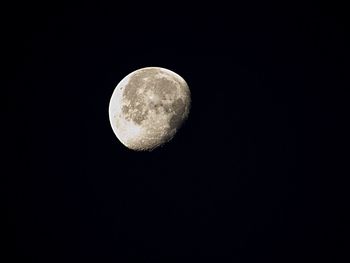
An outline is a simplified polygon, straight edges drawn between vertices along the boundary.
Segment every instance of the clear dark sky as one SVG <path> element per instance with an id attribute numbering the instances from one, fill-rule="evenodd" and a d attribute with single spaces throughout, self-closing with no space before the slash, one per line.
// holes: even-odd
<path id="1" fill-rule="evenodd" d="M 323 157 L 334 143 L 329 141 L 336 124 L 334 110 L 340 107 L 336 101 L 345 85 L 346 28 L 342 8 L 316 4 L 290 5 L 277 5 L 257 3 L 225 5 L 200 3 L 194 6 L 168 2 L 152 7 L 133 3 L 128 6 L 121 1 L 106 4 L 86 2 L 82 4 L 61 1 L 57 4 L 14 3 L 3 8 L 3 36 L 5 69 L 6 120 L 5 159 L 4 193 L 6 202 L 5 249 L 4 257 L 11 256 L 6 262 L 132 262 L 136 257 L 141 262 L 182 262 L 185 256 L 197 260 L 204 257 L 226 258 L 235 262 L 317 262 L 322 259 L 338 263 L 345 247 L 340 238 L 342 231 L 340 202 L 343 192 L 337 189 L 337 173 Z M 188 120 L 172 141 L 165 146 L 152 152 L 139 153 L 127 149 L 117 140 L 109 124 L 108 109 L 109 100 L 116 85 L 128 73 L 145 66 L 160 66 L 176 72 L 186 80 L 191 90 L 193 105 Z"/>

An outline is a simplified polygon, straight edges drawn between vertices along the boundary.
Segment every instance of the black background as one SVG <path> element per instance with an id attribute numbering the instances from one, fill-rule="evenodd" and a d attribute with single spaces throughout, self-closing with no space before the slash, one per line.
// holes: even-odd
<path id="1" fill-rule="evenodd" d="M 287 5 L 249 2 L 245 5 L 233 3 L 224 5 L 217 3 L 180 4 L 176 2 L 150 3 L 95 3 L 87 1 L 82 4 L 68 2 L 52 3 L 14 3 L 5 7 L 2 15 L 5 71 L 7 132 L 4 146 L 9 159 L 4 184 L 6 202 L 5 247 L 7 262 L 128 262 L 137 258 L 138 262 L 152 262 L 158 259 L 179 262 L 186 258 L 221 257 L 237 262 L 315 262 L 324 258 L 335 263 L 341 259 L 345 244 L 341 242 L 342 227 L 340 198 L 343 194 L 337 187 L 337 171 L 322 157 L 334 144 L 335 110 L 342 104 L 336 102 L 345 86 L 346 29 L 342 6 L 315 4 Z M 113 134 L 108 117 L 108 104 L 114 88 L 123 77 L 132 71 L 147 66 L 165 67 L 181 75 L 189 84 L 193 101 L 189 119 L 171 142 L 152 152 L 134 152 L 124 147 Z"/>

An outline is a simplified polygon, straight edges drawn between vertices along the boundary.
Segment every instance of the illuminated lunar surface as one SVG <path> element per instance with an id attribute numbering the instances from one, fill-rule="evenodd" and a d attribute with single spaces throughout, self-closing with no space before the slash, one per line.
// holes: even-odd
<path id="1" fill-rule="evenodd" d="M 112 128 L 115 134 L 122 144 L 133 150 L 140 151 L 152 150 L 165 143 L 171 140 L 188 116 L 191 102 L 190 91 L 186 81 L 179 75 L 167 69 L 156 67 L 147 67 L 135 71 L 126 76 L 117 86 L 112 95 L 109 106 L 109 117 Z"/>

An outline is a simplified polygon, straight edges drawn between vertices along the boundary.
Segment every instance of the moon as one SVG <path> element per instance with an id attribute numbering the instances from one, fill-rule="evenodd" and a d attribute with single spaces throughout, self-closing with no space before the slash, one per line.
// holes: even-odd
<path id="1" fill-rule="evenodd" d="M 137 151 L 150 151 L 170 141 L 174 136 L 188 117 L 191 104 L 191 95 L 188 85 L 184 79 L 173 71 L 159 67 L 145 67 L 132 72 L 122 79 L 113 91 L 109 106 L 109 118 L 113 131 L 120 142 L 128 148 Z"/>

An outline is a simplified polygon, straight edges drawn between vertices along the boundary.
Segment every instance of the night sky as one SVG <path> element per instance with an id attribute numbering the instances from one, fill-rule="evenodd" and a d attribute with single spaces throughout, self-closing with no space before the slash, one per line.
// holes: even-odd
<path id="1" fill-rule="evenodd" d="M 196 5 L 167 2 L 157 5 L 130 3 L 128 7 L 121 1 L 104 4 L 87 1 L 82 4 L 61 1 L 58 5 L 29 2 L 4 6 L 2 20 L 3 53 L 6 105 L 5 165 L 6 171 L 2 191 L 5 195 L 5 251 L 2 256 L 11 258 L 1 262 L 139 262 L 182 262 L 186 259 L 199 260 L 211 257 L 216 260 L 227 259 L 233 262 L 318 262 L 322 259 L 339 263 L 345 244 L 341 240 L 341 191 L 337 189 L 337 172 L 322 156 L 333 145 L 330 141 L 335 123 L 334 110 L 340 107 L 336 100 L 345 85 L 346 28 L 342 8 L 318 4 L 289 5 L 258 3 L 223 5 L 201 2 Z M 192 106 L 189 118 L 171 142 L 151 152 L 135 152 L 124 147 L 112 132 L 108 117 L 108 106 L 113 90 L 122 78 L 134 70 L 149 66 L 160 66 L 176 72 L 186 80 L 192 93 Z"/>

